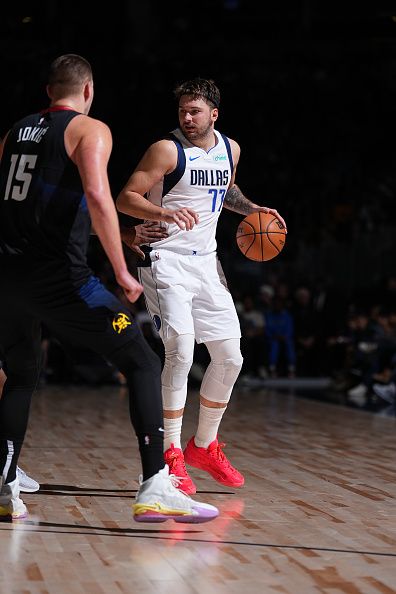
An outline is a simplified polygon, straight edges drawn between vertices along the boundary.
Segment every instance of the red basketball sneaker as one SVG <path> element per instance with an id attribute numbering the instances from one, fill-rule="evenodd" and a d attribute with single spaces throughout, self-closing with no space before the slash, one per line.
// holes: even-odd
<path id="1" fill-rule="evenodd" d="M 186 470 L 183 452 L 180 448 L 175 448 L 173 442 L 170 447 L 164 453 L 164 459 L 169 468 L 169 473 L 174 475 L 181 480 L 177 487 L 181 491 L 188 495 L 196 493 L 196 487 Z"/>
<path id="2" fill-rule="evenodd" d="M 219 443 L 216 438 L 207 448 L 196 447 L 193 436 L 189 441 L 184 451 L 184 459 L 186 463 L 192 466 L 208 472 L 216 481 L 224 485 L 232 487 L 241 487 L 244 483 L 244 476 L 236 470 L 231 464 L 221 449 L 226 445 L 223 443 Z"/>

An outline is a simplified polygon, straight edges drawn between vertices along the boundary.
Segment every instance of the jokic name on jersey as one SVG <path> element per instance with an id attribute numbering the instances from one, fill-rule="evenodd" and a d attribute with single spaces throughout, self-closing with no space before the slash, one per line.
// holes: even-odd
<path id="1" fill-rule="evenodd" d="M 48 127 L 44 128 L 38 127 L 32 127 L 34 128 L 30 127 L 31 126 L 19 129 L 17 142 L 26 141 L 31 141 L 39 143 L 47 131 Z"/>

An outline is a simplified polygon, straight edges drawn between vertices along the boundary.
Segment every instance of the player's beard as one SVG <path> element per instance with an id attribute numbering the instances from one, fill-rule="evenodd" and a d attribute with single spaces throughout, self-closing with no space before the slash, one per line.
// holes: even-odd
<path id="1" fill-rule="evenodd" d="M 196 141 L 201 141 L 205 139 L 210 136 L 213 132 L 213 127 L 210 119 L 205 127 L 198 128 L 196 127 L 192 130 L 186 129 L 184 125 L 182 128 L 183 133 L 192 143 L 196 143 Z"/>

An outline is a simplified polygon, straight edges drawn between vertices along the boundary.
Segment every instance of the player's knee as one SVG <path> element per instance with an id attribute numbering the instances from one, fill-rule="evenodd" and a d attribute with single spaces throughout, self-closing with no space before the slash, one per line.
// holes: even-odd
<path id="1" fill-rule="evenodd" d="M 239 356 L 235 356 L 231 359 L 225 359 L 223 363 L 223 384 L 228 387 L 232 387 L 237 379 L 242 368 L 243 362 L 243 358 L 240 353 Z"/>
<path id="2" fill-rule="evenodd" d="M 162 379 L 163 393 L 169 391 L 175 391 L 182 390 L 186 384 L 189 372 L 193 363 L 194 345 L 194 335 L 186 334 L 172 337 L 165 342 L 165 357 L 164 368 L 162 374 Z"/>
<path id="3" fill-rule="evenodd" d="M 231 358 L 225 359 L 221 361 L 211 362 L 205 374 L 201 387 L 201 395 L 209 400 L 227 405 L 230 398 L 233 387 L 237 379 L 243 364 L 243 359 L 241 353 Z"/>
<path id="4" fill-rule="evenodd" d="M 165 362 L 162 374 L 162 383 L 163 387 L 173 390 L 178 390 L 182 389 L 186 382 L 193 362 L 193 354 L 188 352 L 184 353 L 176 353 L 178 352 L 165 355 Z"/>
<path id="5" fill-rule="evenodd" d="M 227 388 L 229 388 L 233 386 L 239 374 L 242 367 L 243 361 L 242 354 L 219 362 L 212 362 L 210 365 L 211 369 L 210 374 L 215 381 Z"/>

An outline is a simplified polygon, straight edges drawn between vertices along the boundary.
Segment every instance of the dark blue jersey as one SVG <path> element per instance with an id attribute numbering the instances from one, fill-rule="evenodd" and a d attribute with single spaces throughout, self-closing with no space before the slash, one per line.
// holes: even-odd
<path id="1" fill-rule="evenodd" d="M 59 270 L 66 271 L 74 281 L 84 281 L 90 274 L 86 260 L 91 224 L 85 196 L 77 167 L 67 155 L 64 142 L 64 134 L 67 124 L 80 113 L 70 110 L 56 107 L 26 117 L 15 124 L 10 131 L 6 140 L 0 167 L 0 256 L 25 256 L 35 266 L 42 269 L 59 267 Z"/>

